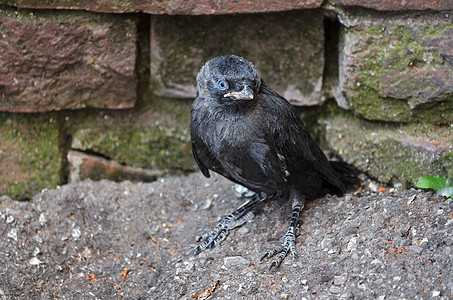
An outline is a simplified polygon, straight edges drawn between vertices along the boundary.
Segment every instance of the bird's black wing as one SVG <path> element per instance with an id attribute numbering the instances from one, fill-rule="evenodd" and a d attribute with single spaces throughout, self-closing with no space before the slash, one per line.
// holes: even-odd
<path id="1" fill-rule="evenodd" d="M 210 178 L 210 176 L 209 169 L 204 165 L 202 161 L 206 159 L 204 152 L 203 154 L 202 152 L 200 156 L 203 157 L 200 159 L 197 149 L 196 143 L 197 142 L 192 139 L 192 150 L 193 156 L 200 170 L 205 177 Z"/>
<path id="2" fill-rule="evenodd" d="M 288 101 L 264 85 L 261 90 L 260 96 L 260 100 L 266 107 L 264 111 L 273 111 L 266 119 L 270 121 L 270 136 L 274 141 L 270 141 L 275 145 L 276 151 L 282 159 L 282 163 L 286 168 L 288 172 L 287 180 L 292 185 L 301 193 L 311 197 L 315 197 L 323 193 L 327 192 L 326 189 L 333 191 L 337 190 L 344 191 L 344 187 L 331 167 L 329 162 L 322 151 L 314 141 L 305 128 L 302 121 L 298 116 L 295 110 Z"/>
<path id="3" fill-rule="evenodd" d="M 257 192 L 263 192 L 269 195 L 273 195 L 277 193 L 283 188 L 284 180 L 278 164 L 278 157 L 275 151 L 266 141 L 255 136 L 251 137 L 249 141 L 238 147 L 234 154 L 229 152 L 228 157 L 220 157 L 219 159 L 222 164 L 224 173 L 220 173 L 231 180 Z"/>
<path id="4" fill-rule="evenodd" d="M 258 192 L 274 193 L 281 184 L 283 178 L 275 176 L 276 169 L 280 172 L 274 147 L 271 147 L 264 137 L 262 128 L 256 127 L 253 118 L 243 118 L 240 122 L 234 120 L 234 116 L 224 110 L 216 110 L 213 106 L 206 105 L 202 98 L 197 98 L 192 107 L 191 135 L 193 156 L 203 174 L 208 178 L 210 170 L 220 174 L 232 181 Z"/>
<path id="5" fill-rule="evenodd" d="M 223 157 L 223 155 L 216 157 L 201 140 L 194 137 L 192 140 L 192 149 L 193 155 L 203 175 L 209 178 L 210 176 L 209 169 L 225 177 L 233 182 L 240 184 L 250 189 L 258 192 L 270 190 L 274 191 L 276 189 L 269 186 L 274 184 L 272 181 L 273 177 L 269 176 L 265 171 L 270 169 L 263 170 L 260 166 L 265 165 L 258 162 L 258 158 L 243 151 L 237 151 L 229 153 L 229 157 Z M 237 158 L 230 156 L 235 153 Z"/>

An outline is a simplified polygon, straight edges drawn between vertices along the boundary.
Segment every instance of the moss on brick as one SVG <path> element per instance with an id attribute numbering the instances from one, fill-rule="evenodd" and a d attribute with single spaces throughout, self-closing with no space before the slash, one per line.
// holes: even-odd
<path id="1" fill-rule="evenodd" d="M 30 198 L 44 188 L 53 188 L 60 183 L 59 175 L 60 163 L 60 159 L 58 145 L 58 127 L 54 118 L 50 115 L 14 115 L 3 113 L 0 116 L 0 194 L 6 194 L 15 199 L 22 200 Z"/>
<path id="2" fill-rule="evenodd" d="M 346 161 L 353 164 L 360 170 L 367 173 L 373 178 L 382 182 L 391 183 L 401 182 L 408 188 L 420 177 L 427 174 L 438 175 L 447 177 L 452 175 L 453 132 L 448 124 L 443 126 L 424 124 L 385 124 L 366 121 L 354 118 L 334 117 L 325 120 L 326 125 L 326 138 L 329 148 L 333 149 L 336 153 Z"/>
<path id="3" fill-rule="evenodd" d="M 343 80 L 343 88 L 353 110 L 368 119 L 400 122 L 419 121 L 445 124 L 453 121 L 453 103 L 451 78 L 453 72 L 444 58 L 447 49 L 441 38 L 453 34 L 453 24 L 445 23 L 424 25 L 420 24 L 398 25 L 384 21 L 379 24 L 361 25 L 349 28 L 345 33 L 348 41 L 345 60 L 346 76 Z"/>
<path id="4" fill-rule="evenodd" d="M 143 106 L 139 110 L 121 111 L 89 111 L 73 113 L 68 116 L 68 120 L 71 124 L 72 142 L 71 148 L 106 157 L 127 166 L 158 170 L 170 172 L 194 170 L 194 163 L 191 152 L 189 126 L 190 120 L 189 101 L 178 100 L 178 101 L 159 98 L 153 98 L 148 105 Z"/>

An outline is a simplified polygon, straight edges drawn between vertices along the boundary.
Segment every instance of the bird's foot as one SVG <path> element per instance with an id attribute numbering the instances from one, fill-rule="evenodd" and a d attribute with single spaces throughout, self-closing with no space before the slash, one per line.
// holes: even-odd
<path id="1" fill-rule="evenodd" d="M 266 258 L 270 258 L 279 253 L 275 260 L 274 259 L 269 268 L 269 272 L 273 267 L 278 267 L 287 254 L 291 252 L 293 259 L 297 258 L 295 247 L 295 236 L 294 231 L 300 212 L 303 207 L 305 202 L 305 198 L 297 194 L 293 194 L 292 213 L 290 220 L 290 225 L 284 237 L 282 244 L 267 253 L 261 257 L 261 261 Z"/>
<path id="2" fill-rule="evenodd" d="M 205 240 L 193 250 L 193 254 L 196 255 L 201 252 L 202 252 L 208 248 L 211 248 L 215 246 L 220 244 L 228 235 L 228 231 L 235 228 L 240 226 L 246 222 L 254 217 L 252 210 L 241 217 L 235 220 L 236 214 L 235 216 L 234 212 L 230 214 L 214 228 L 210 231 L 201 236 L 197 241 L 199 242 Z"/>
<path id="3" fill-rule="evenodd" d="M 286 233 L 283 240 L 282 244 L 278 246 L 261 257 L 261 261 L 266 258 L 270 258 L 279 253 L 279 255 L 272 262 L 269 268 L 269 272 L 273 267 L 278 267 L 282 261 L 290 251 L 294 259 L 298 258 L 297 257 L 297 256 L 295 248 L 295 242 L 294 227 L 290 227 Z"/>
<path id="4" fill-rule="evenodd" d="M 267 199 L 267 195 L 263 193 L 258 193 L 253 197 L 227 216 L 214 228 L 210 231 L 201 236 L 198 240 L 199 241 L 205 240 L 201 244 L 194 249 L 193 254 L 196 255 L 201 252 L 207 249 L 207 248 L 211 248 L 221 243 L 228 235 L 228 231 L 235 228 L 240 226 L 246 222 L 254 217 L 254 215 L 252 210 L 256 204 Z"/>
<path id="5" fill-rule="evenodd" d="M 197 241 L 199 242 L 204 240 L 204 242 L 197 246 L 193 252 L 193 255 L 197 255 L 198 253 L 202 252 L 208 248 L 214 247 L 220 244 L 227 236 L 229 230 L 240 226 L 246 222 L 254 217 L 252 210 L 243 216 L 238 219 L 234 220 L 235 215 L 234 217 L 233 213 L 229 214 L 226 218 L 210 231 L 202 235 Z"/>

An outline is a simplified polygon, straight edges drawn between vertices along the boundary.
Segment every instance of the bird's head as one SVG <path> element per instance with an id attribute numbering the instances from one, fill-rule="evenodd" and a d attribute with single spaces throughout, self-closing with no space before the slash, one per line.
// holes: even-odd
<path id="1" fill-rule="evenodd" d="M 240 56 L 222 56 L 211 59 L 203 66 L 197 76 L 197 91 L 199 96 L 208 99 L 214 100 L 223 103 L 229 103 L 248 102 L 253 101 L 256 97 L 261 84 L 260 76 L 258 72 L 250 62 Z"/>

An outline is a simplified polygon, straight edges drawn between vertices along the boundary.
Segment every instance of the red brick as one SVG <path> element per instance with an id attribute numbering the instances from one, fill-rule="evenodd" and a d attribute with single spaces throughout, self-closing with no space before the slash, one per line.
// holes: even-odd
<path id="1" fill-rule="evenodd" d="M 343 6 L 355 6 L 378 10 L 381 11 L 399 11 L 418 10 L 416 11 L 425 10 L 435 10 L 439 11 L 444 10 L 453 10 L 453 1 L 449 0 L 438 0 L 434 1 L 418 0 L 397 1 L 391 0 L 334 0 L 338 3 Z"/>
<path id="2" fill-rule="evenodd" d="M 116 162 L 99 157 L 85 154 L 78 151 L 69 151 L 68 156 L 68 160 L 70 164 L 70 182 L 75 182 L 89 178 L 95 180 L 107 179 L 117 181 L 127 180 L 140 181 L 153 181 L 157 178 L 163 176 L 164 172 L 127 166 L 122 165 Z"/>
<path id="3" fill-rule="evenodd" d="M 35 12 L 2 10 L 0 14 L 0 111 L 21 112 L 40 112 L 65 109 L 74 109 L 86 107 L 109 108 L 127 108 L 134 106 L 136 95 L 135 61 L 136 57 L 136 25 L 134 19 L 124 16 L 99 15 L 83 12 Z"/>
<path id="4" fill-rule="evenodd" d="M 163 97 L 186 98 L 194 98 L 196 89 L 195 77 L 205 62 L 212 57 L 228 54 L 240 55 L 251 61 L 259 70 L 264 81 L 273 89 L 295 105 L 302 106 L 320 105 L 324 100 L 321 93 L 324 64 L 324 31 L 322 14 L 314 11 L 296 11 L 283 13 L 238 15 L 232 16 L 156 16 L 152 17 L 151 38 L 151 83 L 154 94 Z"/>
<path id="5" fill-rule="evenodd" d="M 160 1 L 138 0 L 126 0 L 122 1 L 114 0 L 97 1 L 79 0 L 47 0 L 43 1 L 33 0 L 10 0 L 5 2 L 13 6 L 25 8 L 49 8 L 72 9 L 81 9 L 99 12 L 144 12 L 154 14 L 161 14 L 198 15 L 205 14 L 209 15 L 216 14 L 249 13 L 284 11 L 298 9 L 307 9 L 320 7 L 323 1 L 321 0 L 301 0 L 297 1 L 269 0 L 259 1 L 237 0 L 224 1 L 218 0 L 164 0 Z"/>

